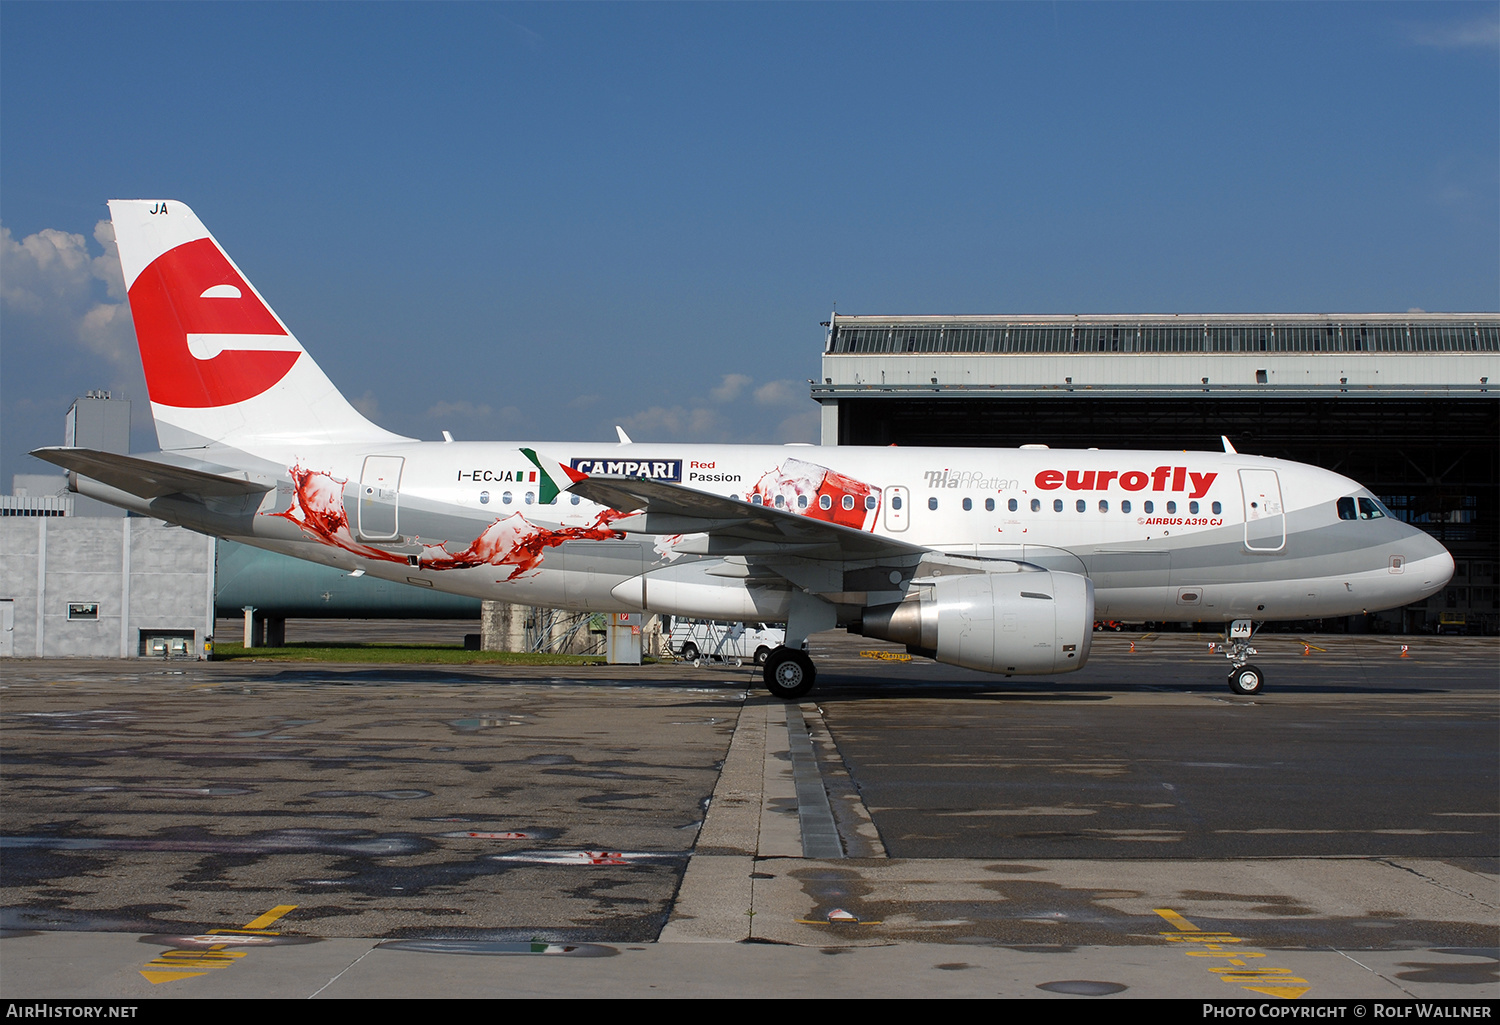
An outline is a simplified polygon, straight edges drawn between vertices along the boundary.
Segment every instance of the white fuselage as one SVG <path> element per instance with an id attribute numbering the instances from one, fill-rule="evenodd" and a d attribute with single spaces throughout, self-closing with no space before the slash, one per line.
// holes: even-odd
<path id="1" fill-rule="evenodd" d="M 1100 618 L 1140 620 L 1298 619 L 1352 614 L 1397 606 L 1431 595 L 1451 577 L 1452 557 L 1427 535 L 1388 516 L 1357 482 L 1303 464 L 1230 453 L 1024 449 L 912 449 L 847 447 L 542 443 L 528 446 L 595 476 L 643 477 L 836 522 L 952 555 L 1027 562 L 1091 577 Z M 709 618 L 784 619 L 789 587 L 736 568 L 740 561 L 709 555 L 694 536 L 635 535 L 613 530 L 606 509 L 565 493 L 544 505 L 534 471 L 517 444 L 395 442 L 376 446 L 305 446 L 261 455 L 255 475 L 278 480 L 238 538 L 252 544 L 414 585 L 522 603 L 601 610 L 640 609 Z M 901 595 L 868 590 L 843 600 L 875 604 Z M 298 472 L 321 483 L 322 494 L 296 483 Z M 1340 498 L 1356 512 L 1341 519 Z"/>

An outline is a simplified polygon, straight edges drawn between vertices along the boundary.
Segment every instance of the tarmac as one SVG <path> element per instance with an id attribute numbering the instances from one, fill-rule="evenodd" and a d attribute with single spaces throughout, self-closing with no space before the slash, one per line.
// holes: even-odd
<path id="1" fill-rule="evenodd" d="M 749 669 L 680 666 L 426 672 L 423 667 L 187 665 L 19 661 L 6 671 L 0 995 L 9 1000 L 457 997 L 974 997 L 1493 1002 L 1500 993 L 1500 794 L 1495 785 L 1500 696 L 1493 639 L 1322 639 L 1285 638 L 1264 646 L 1282 688 L 1247 700 L 1202 682 L 1206 642 L 1199 636 L 1102 638 L 1086 679 L 1008 681 L 869 655 L 860 640 L 825 634 L 814 647 L 822 678 L 816 699 L 784 705 L 753 686 Z M 1086 759 L 1043 732 L 1069 725 L 1137 752 L 1179 727 L 1215 744 L 1244 733 L 1235 761 L 1206 765 L 1185 739 L 1173 759 Z M 1318 773 L 1344 762 L 1416 781 L 1400 800 L 1317 786 Z M 1247 751 L 1277 751 L 1294 734 L 1308 766 L 1277 753 L 1283 784 L 1250 801 L 1233 787 L 1265 772 Z M 998 737 L 1010 770 L 979 763 L 974 787 L 952 788 L 967 769 L 941 747 L 957 736 L 971 759 L 988 757 L 964 729 Z M 1037 826 L 1168 815 L 1138 832 Z M 1221 817 L 1202 812 L 1217 789 L 1231 796 Z M 1255 856 L 1223 856 L 1226 833 Z M 1084 856 L 1035 857 L 1050 844 Z M 988 785 L 998 774 L 1026 790 Z M 1040 736 L 1045 757 L 1021 749 Z M 959 831 L 924 834 L 945 820 Z"/>

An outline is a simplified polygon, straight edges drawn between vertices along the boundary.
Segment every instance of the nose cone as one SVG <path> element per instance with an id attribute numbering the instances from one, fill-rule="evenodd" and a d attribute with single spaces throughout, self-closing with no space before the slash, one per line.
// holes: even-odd
<path id="1" fill-rule="evenodd" d="M 1406 574 L 1413 587 L 1420 590 L 1420 594 L 1411 600 L 1419 600 L 1437 592 L 1451 580 L 1455 570 L 1454 561 L 1451 555 L 1440 543 L 1424 532 L 1414 529 L 1412 538 L 1408 543 L 1409 554 L 1407 559 Z"/>

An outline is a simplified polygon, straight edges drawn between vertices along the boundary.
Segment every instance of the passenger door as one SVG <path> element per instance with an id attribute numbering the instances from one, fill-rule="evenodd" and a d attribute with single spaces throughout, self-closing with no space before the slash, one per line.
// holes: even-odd
<path id="1" fill-rule="evenodd" d="M 360 541 L 390 541 L 399 538 L 398 521 L 399 487 L 404 461 L 403 457 L 369 456 L 364 461 L 358 502 L 357 529 Z"/>
<path id="2" fill-rule="evenodd" d="M 1244 544 L 1247 551 L 1263 553 L 1281 552 L 1286 542 L 1285 512 L 1277 472 L 1269 469 L 1241 469 L 1239 473 L 1244 507 Z"/>

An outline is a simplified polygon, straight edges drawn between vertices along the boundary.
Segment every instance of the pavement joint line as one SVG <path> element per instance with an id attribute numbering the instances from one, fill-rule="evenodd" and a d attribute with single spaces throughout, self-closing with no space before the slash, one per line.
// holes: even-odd
<path id="1" fill-rule="evenodd" d="M 1341 956 L 1369 972 L 1376 977 L 1398 989 L 1409 998 L 1416 999 L 1416 995 L 1398 982 L 1385 974 L 1362 963 L 1342 950 L 1331 948 Z"/>
<path id="2" fill-rule="evenodd" d="M 1461 897 L 1472 900 L 1484 907 L 1493 909 L 1500 905 L 1485 900 L 1481 897 L 1473 893 L 1464 891 L 1450 886 L 1392 858 L 1379 857 L 1370 860 L 1393 868 L 1411 873 L 1429 884 Z"/>
<path id="3" fill-rule="evenodd" d="M 315 991 L 309 995 L 308 999 L 316 998 L 356 966 L 362 960 L 377 948 L 373 943 L 372 945 Z"/>
<path id="4" fill-rule="evenodd" d="M 789 702 L 784 706 L 798 806 L 803 857 L 821 860 L 842 860 L 845 856 L 802 711 L 798 704 Z"/>

